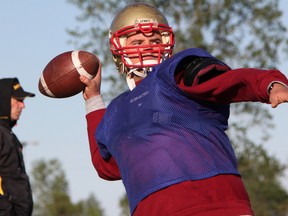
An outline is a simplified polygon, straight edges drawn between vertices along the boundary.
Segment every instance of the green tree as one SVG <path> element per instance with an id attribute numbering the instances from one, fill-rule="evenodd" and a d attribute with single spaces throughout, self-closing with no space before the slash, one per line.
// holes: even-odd
<path id="1" fill-rule="evenodd" d="M 252 206 L 255 210 L 256 215 L 267 216 L 275 215 L 280 216 L 287 216 L 288 204 L 288 196 L 287 192 L 281 185 L 279 181 L 279 177 L 282 176 L 285 169 L 285 167 L 278 162 L 275 158 L 268 155 L 261 145 L 256 145 L 251 142 L 246 140 L 245 144 L 246 146 L 242 152 L 238 152 L 239 169 L 242 175 L 245 180 L 246 187 L 249 192 L 250 198 L 252 201 Z"/>
<path id="2" fill-rule="evenodd" d="M 287 55 L 288 41 L 287 30 L 281 20 L 282 12 L 279 7 L 279 0 L 241 0 L 237 1 L 227 0 L 207 0 L 181 1 L 151 0 L 146 2 L 151 3 L 164 12 L 176 35 L 175 53 L 189 47 L 197 47 L 205 49 L 234 68 L 241 67 L 275 68 L 279 62 L 280 56 Z M 267 107 L 259 103 L 238 103 L 231 106 L 231 114 L 229 133 L 237 155 L 239 159 L 239 168 L 246 184 L 256 215 L 262 215 L 263 209 L 269 215 L 284 215 L 287 211 L 288 202 L 287 191 L 280 186 L 279 179 L 286 168 L 274 158 L 269 156 L 262 146 L 270 137 L 269 131 L 273 128 L 272 116 Z M 115 0 L 67 0 L 79 8 L 80 14 L 76 19 L 82 25 L 69 32 L 76 46 L 88 50 L 100 56 L 103 66 L 103 90 L 108 102 L 120 91 L 126 88 L 126 84 L 120 81 L 112 63 L 107 37 L 110 24 L 117 11 L 125 5 L 136 1 L 124 0 L 120 2 Z M 261 203 L 258 195 L 261 189 Z M 253 130 L 253 136 L 250 135 Z"/>
<path id="3" fill-rule="evenodd" d="M 81 216 L 102 216 L 104 215 L 103 211 L 104 212 L 102 208 L 100 208 L 100 205 L 98 201 L 93 194 L 90 194 L 88 198 L 86 200 L 82 201 L 80 201 L 76 204 L 81 211 Z"/>
<path id="4" fill-rule="evenodd" d="M 31 184 L 33 189 L 34 203 L 34 207 L 33 216 L 102 216 L 103 214 L 98 202 L 95 197 L 91 194 L 87 200 L 81 201 L 73 205 L 68 192 L 68 182 L 66 178 L 65 174 L 60 162 L 54 159 L 47 161 L 41 160 L 33 162 L 32 172 L 31 179 Z"/>
<path id="5" fill-rule="evenodd" d="M 130 211 L 128 203 L 128 199 L 125 193 L 120 200 L 120 205 L 119 203 L 121 210 L 121 215 L 119 216 L 130 216 Z"/>

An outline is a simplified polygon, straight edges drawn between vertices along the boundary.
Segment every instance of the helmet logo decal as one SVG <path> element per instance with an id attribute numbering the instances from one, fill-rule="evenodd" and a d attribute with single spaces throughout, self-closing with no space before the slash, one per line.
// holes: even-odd
<path id="1" fill-rule="evenodd" d="M 134 23 L 134 28 L 141 31 L 142 32 L 152 32 L 153 30 L 153 28 L 157 28 L 158 27 L 158 23 L 157 20 L 153 19 L 144 18 L 140 19 L 136 19 Z"/>

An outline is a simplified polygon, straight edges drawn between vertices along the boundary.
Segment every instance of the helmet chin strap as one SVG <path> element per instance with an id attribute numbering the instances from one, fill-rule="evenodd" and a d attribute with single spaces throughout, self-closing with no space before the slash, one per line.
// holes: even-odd
<path id="1" fill-rule="evenodd" d="M 136 84 L 133 78 L 131 78 L 131 74 L 128 75 L 127 73 L 126 78 L 126 82 L 131 92 L 136 86 Z"/>
<path id="2" fill-rule="evenodd" d="M 126 75 L 126 81 L 128 86 L 131 91 L 136 87 L 136 85 L 135 81 L 133 77 L 136 75 L 136 76 L 144 78 L 146 77 L 148 72 L 151 72 L 151 67 L 144 67 L 142 68 L 134 68 L 128 69 L 128 71 Z M 144 62 L 143 60 L 143 65 L 156 64 L 159 62 L 156 60 L 145 60 Z M 128 57 L 126 60 L 127 62 L 131 62 L 131 61 Z M 140 65 L 140 62 L 136 64 L 136 65 Z"/>
<path id="3" fill-rule="evenodd" d="M 145 78 L 147 76 L 147 72 L 149 72 L 148 69 L 150 68 L 133 68 L 128 71 L 130 72 L 127 72 L 126 77 L 126 81 L 128 86 L 131 91 L 136 87 L 136 84 L 134 78 L 133 78 L 135 75 L 139 77 Z"/>

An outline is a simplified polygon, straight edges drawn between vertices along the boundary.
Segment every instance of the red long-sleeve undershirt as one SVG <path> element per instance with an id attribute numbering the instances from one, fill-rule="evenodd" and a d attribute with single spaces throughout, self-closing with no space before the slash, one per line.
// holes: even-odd
<path id="1" fill-rule="evenodd" d="M 178 87 L 191 96 L 191 98 L 195 98 L 211 102 L 222 103 L 228 103 L 250 101 L 258 101 L 264 103 L 269 103 L 269 96 L 267 88 L 272 82 L 277 81 L 288 85 L 288 80 L 284 75 L 277 70 L 264 70 L 247 68 L 245 69 L 237 69 L 228 71 L 210 80 L 198 85 L 188 87 L 184 85 L 182 78 L 183 74 L 178 74 L 175 78 Z M 108 160 L 104 160 L 100 154 L 98 146 L 95 139 L 95 131 L 105 112 L 105 109 L 100 109 L 87 114 L 86 116 L 89 141 L 92 162 L 100 177 L 107 180 L 119 180 L 121 177 L 117 164 L 113 157 Z"/>

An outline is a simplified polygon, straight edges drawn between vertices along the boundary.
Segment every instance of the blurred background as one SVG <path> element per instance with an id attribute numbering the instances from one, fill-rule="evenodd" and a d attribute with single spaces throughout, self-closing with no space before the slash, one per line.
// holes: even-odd
<path id="1" fill-rule="evenodd" d="M 73 203 L 87 199 L 90 194 L 94 194 L 105 215 L 110 216 L 120 215 L 122 211 L 119 205 L 120 201 L 125 195 L 125 191 L 120 181 L 114 182 L 108 182 L 99 178 L 91 163 L 86 128 L 85 111 L 84 102 L 81 94 L 65 99 L 51 99 L 40 94 L 38 90 L 38 81 L 42 71 L 48 62 L 57 55 L 65 51 L 83 48 L 100 55 L 104 63 L 113 61 L 107 58 L 108 41 L 98 40 L 92 37 L 97 36 L 97 29 L 102 33 L 107 31 L 117 8 L 130 1 L 124 1 L 118 4 L 113 1 L 107 2 L 118 6 L 112 7 L 103 1 L 71 1 L 57 0 L 43 1 L 29 0 L 23 1 L 9 0 L 1 3 L 0 21 L 1 25 L 0 36 L 0 77 L 18 77 L 25 90 L 36 93 L 36 97 L 25 100 L 26 107 L 14 131 L 18 137 L 25 145 L 24 154 L 26 165 L 29 175 L 33 178 L 32 171 L 40 160 L 45 162 L 55 159 L 59 161 L 69 185 L 68 193 Z M 262 127 L 256 127 L 247 132 L 248 136 L 257 137 L 255 144 L 260 144 L 267 151 L 268 155 L 275 159 L 285 167 L 288 163 L 288 154 L 286 137 L 287 133 L 287 112 L 288 104 L 282 104 L 275 110 L 266 105 L 264 110 L 269 112 L 273 120 L 268 117 L 267 126 L 259 116 Z M 208 37 L 206 46 L 203 41 L 197 42 L 196 35 L 190 44 L 186 41 L 176 46 L 177 50 L 190 46 L 211 47 L 209 51 L 235 66 L 276 67 L 288 76 L 287 46 L 271 42 L 271 46 L 276 50 L 275 59 L 268 57 L 272 54 L 265 50 L 261 54 L 249 57 L 253 58 L 254 62 L 246 60 L 240 56 L 245 46 L 239 46 L 238 55 L 233 56 L 234 60 L 229 58 L 229 49 L 218 49 L 214 38 Z M 267 1 L 283 14 L 275 19 L 281 22 L 286 29 L 288 25 L 288 2 L 284 0 L 278 1 Z M 108 91 L 113 81 L 110 76 L 118 77 L 114 67 L 110 73 L 105 70 L 107 82 L 102 83 L 109 103 L 109 96 L 117 95 L 121 87 L 112 89 L 112 93 Z M 256 21 L 250 25 L 260 25 L 259 29 L 270 32 L 274 31 L 283 41 L 287 40 L 287 28 L 282 35 L 278 35 L 280 31 L 266 24 Z M 237 8 L 246 4 L 248 8 L 261 7 L 260 1 L 239 1 Z M 287 169 L 279 177 L 280 182 L 287 191 L 288 190 Z M 184 37 L 178 29 L 188 21 L 179 22 L 171 17 L 171 23 L 175 24 L 179 38 Z M 241 32 L 246 34 L 248 42 L 252 34 L 249 30 L 249 21 L 242 26 Z M 232 113 L 237 115 L 230 121 L 234 123 L 243 118 L 236 114 L 244 107 L 236 107 Z M 175 2 L 171 1 L 165 1 L 167 16 L 172 13 L 171 8 Z M 102 18 L 96 17 L 111 7 L 109 16 L 105 14 Z M 246 11 L 245 19 L 252 19 L 251 11 Z M 267 18 L 272 14 L 262 8 L 262 12 Z M 97 27 L 92 35 L 90 31 L 85 32 L 86 28 L 90 30 L 93 26 Z M 201 7 L 197 8 L 196 2 L 193 6 L 200 11 L 206 9 Z M 224 39 L 220 37 L 218 42 L 219 48 Z M 88 13 L 89 7 L 94 9 L 94 13 Z M 232 130 L 231 134 L 237 139 L 237 135 Z M 217 1 L 203 1 L 211 4 Z M 222 8 L 223 17 L 227 11 Z M 270 119 L 274 127 L 270 126 Z M 247 118 L 248 125 L 251 119 Z M 79 19 L 84 13 L 88 18 L 83 16 Z M 242 35 L 237 35 L 238 40 Z M 240 59 L 235 62 L 235 57 Z M 210 35 L 214 31 L 206 33 Z M 266 62 L 260 62 L 263 58 Z M 106 39 L 109 34 L 105 34 Z M 255 44 L 260 42 L 255 40 Z M 121 82 L 121 86 L 126 85 Z M 237 40 L 233 41 L 237 44 Z"/>

